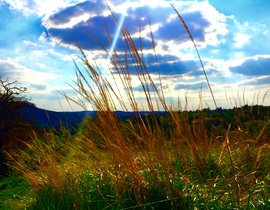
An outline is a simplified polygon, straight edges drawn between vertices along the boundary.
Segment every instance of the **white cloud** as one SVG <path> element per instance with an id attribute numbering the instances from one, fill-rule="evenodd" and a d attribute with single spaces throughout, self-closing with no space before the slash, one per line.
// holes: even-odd
<path id="1" fill-rule="evenodd" d="M 233 67 L 242 65 L 245 61 L 252 60 L 257 60 L 263 58 L 270 58 L 270 55 L 264 54 L 266 55 L 262 55 L 258 54 L 257 55 L 244 57 L 229 59 L 231 60 L 226 61 L 229 67 Z"/>
<path id="2" fill-rule="evenodd" d="M 47 36 L 45 32 L 42 32 L 42 33 L 38 39 L 38 41 L 39 41 L 43 42 L 47 40 Z"/>
<path id="3" fill-rule="evenodd" d="M 216 46 L 225 41 L 225 38 L 228 33 L 227 25 L 226 21 L 232 18 L 231 16 L 227 16 L 222 13 L 218 11 L 207 1 L 197 2 L 199 1 L 185 1 L 187 2 L 179 1 L 174 1 L 172 3 L 181 14 L 182 10 L 185 13 L 196 12 L 200 12 L 205 19 L 210 23 L 208 27 L 205 30 L 205 42 L 203 43 L 196 43 L 199 44 L 201 48 L 202 47 L 206 47 L 207 45 Z"/>
<path id="4" fill-rule="evenodd" d="M 81 22 L 85 22 L 86 21 L 91 17 L 95 16 L 95 12 L 90 10 L 89 11 L 84 13 L 84 12 L 79 15 L 80 14 L 76 14 L 76 16 L 71 17 L 69 21 L 65 23 L 60 24 L 56 24 L 51 21 L 50 22 L 49 16 L 50 18 L 51 13 L 47 13 L 50 15 L 46 15 L 43 19 L 43 25 L 47 27 L 48 28 L 52 27 L 55 28 L 63 28 L 63 29 L 67 28 L 71 28 L 75 26 L 77 24 Z"/>
<path id="5" fill-rule="evenodd" d="M 241 48 L 242 47 L 248 43 L 250 39 L 250 36 L 247 34 L 240 33 L 236 33 L 233 40 L 235 41 L 235 47 Z"/>
<path id="6" fill-rule="evenodd" d="M 66 86 L 61 86 L 60 75 L 56 74 L 36 71 L 28 68 L 18 63 L 14 60 L 9 58 L 5 60 L 0 60 L 0 72 L 4 75 L 2 76 L 10 81 L 19 81 L 17 82 L 28 89 L 26 94 L 29 99 L 35 104 L 39 107 L 45 109 L 62 111 L 71 109 L 67 102 L 61 94 L 57 92 L 57 90 L 66 89 Z M 74 105 L 74 110 L 79 110 L 79 107 Z M 61 100 L 61 107 L 58 101 Z"/>
<path id="7" fill-rule="evenodd" d="M 41 72 L 36 71 L 28 68 L 17 63 L 15 60 L 11 59 L 6 59 L 8 60 L 0 60 L 0 69 L 4 76 L 9 78 L 9 80 L 17 80 L 21 83 L 26 84 L 32 83 L 33 81 L 36 83 L 41 83 L 46 81 L 47 82 L 52 80 L 56 78 L 57 76 L 56 74 Z"/>
<path id="8" fill-rule="evenodd" d="M 25 40 L 24 39 L 23 44 L 30 46 L 36 47 L 37 45 L 37 43 L 32 42 Z"/>
<path id="9" fill-rule="evenodd" d="M 72 1 L 70 0 L 4 0 L 4 2 L 8 3 L 11 7 L 12 9 L 21 11 L 24 15 L 28 16 L 29 15 L 37 15 L 41 16 L 52 12 L 59 8 L 64 7 L 70 4 L 71 3 L 77 3 L 83 1 L 81 0 Z"/>

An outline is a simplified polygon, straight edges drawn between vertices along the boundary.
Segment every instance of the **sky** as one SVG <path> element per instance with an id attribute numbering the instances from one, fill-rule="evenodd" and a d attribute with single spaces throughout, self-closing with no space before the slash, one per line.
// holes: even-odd
<path id="1" fill-rule="evenodd" d="M 90 36 L 95 37 L 109 52 L 116 51 L 123 61 L 127 48 L 119 30 L 121 26 L 128 30 L 138 50 L 141 39 L 143 49 L 141 56 L 154 82 L 160 87 L 159 78 L 160 78 L 166 102 L 177 109 L 180 103 L 182 107 L 186 105 L 189 110 L 195 110 L 199 108 L 215 108 L 209 89 L 194 46 L 171 5 L 181 14 L 193 37 L 200 55 L 218 107 L 227 108 L 237 106 L 257 104 L 270 105 L 270 101 L 268 92 L 270 81 L 270 0 L 250 0 L 246 1 L 224 0 L 184 0 L 180 1 L 148 0 L 105 0 L 0 0 L 0 74 L 12 81 L 16 80 L 23 86 L 27 88 L 26 96 L 39 108 L 56 111 L 68 111 L 83 110 L 74 103 L 69 103 L 61 93 L 65 93 L 71 97 L 75 97 L 73 88 L 76 78 L 74 61 L 83 69 L 80 59 L 81 55 L 76 43 L 78 43 L 89 59 L 95 62 L 104 77 L 111 81 L 115 71 L 110 61 L 110 57 Z M 143 90 L 138 81 L 134 65 L 128 58 L 130 75 L 132 81 L 134 93 L 138 100 L 138 106 L 146 109 Z M 118 28 L 107 6 L 110 7 L 119 24 Z M 110 44 L 105 24 L 109 32 L 114 45 Z M 154 40 L 154 49 L 151 40 L 151 30 Z M 120 87 L 119 92 L 124 94 L 124 90 Z M 90 104 L 85 107 L 91 111 Z"/>

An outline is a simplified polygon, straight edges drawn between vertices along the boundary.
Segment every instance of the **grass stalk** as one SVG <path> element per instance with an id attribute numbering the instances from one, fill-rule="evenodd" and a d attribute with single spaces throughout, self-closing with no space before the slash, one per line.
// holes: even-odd
<path id="1" fill-rule="evenodd" d="M 186 31 L 190 38 L 190 39 L 192 42 L 195 49 L 200 62 L 200 64 L 202 68 L 204 75 L 210 91 L 214 104 L 216 109 L 218 109 L 218 107 L 212 90 L 208 77 L 204 68 L 204 66 L 202 62 L 202 60 L 197 47 L 194 40 L 192 35 L 189 29 L 184 20 L 180 14 L 172 4 L 171 5 L 172 7 L 178 16 L 182 24 L 182 25 Z"/>

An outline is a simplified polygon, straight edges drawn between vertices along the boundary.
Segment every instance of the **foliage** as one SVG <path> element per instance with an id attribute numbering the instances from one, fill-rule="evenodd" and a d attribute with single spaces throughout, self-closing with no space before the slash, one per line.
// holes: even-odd
<path id="1" fill-rule="evenodd" d="M 14 210 L 21 209 L 25 209 L 32 199 L 33 201 L 33 194 L 31 191 L 29 183 L 24 179 L 20 177 L 15 177 L 11 176 L 9 177 L 0 177 L 0 209 L 4 209 L 3 210 L 7 209 Z"/>
<path id="2" fill-rule="evenodd" d="M 0 75 L 0 150 L 4 145 L 4 144 L 10 140 L 14 137 L 14 133 L 21 131 L 21 129 L 30 127 L 28 126 L 30 125 L 25 125 L 25 122 L 20 121 L 22 120 L 21 115 L 22 117 L 22 110 L 26 105 L 30 106 L 30 105 L 34 106 L 32 105 L 34 104 L 30 104 L 28 99 L 24 96 L 22 95 L 26 92 L 26 88 L 19 85 L 17 81 L 9 82 L 8 79 L 4 80 L 2 75 Z"/>
<path id="3" fill-rule="evenodd" d="M 22 146 L 21 141 L 28 141 L 31 133 L 31 124 L 23 119 L 22 114 L 23 116 L 23 108 L 27 106 L 35 106 L 29 102 L 29 100 L 23 95 L 26 91 L 26 88 L 19 85 L 17 81 L 10 82 L 8 79 L 3 79 L 3 75 L 0 74 L 0 151 L 2 158 L 0 161 L 0 174 L 3 174 L 7 172 L 7 169 L 4 163 L 5 158 L 4 154 L 2 150 L 10 151 Z"/>

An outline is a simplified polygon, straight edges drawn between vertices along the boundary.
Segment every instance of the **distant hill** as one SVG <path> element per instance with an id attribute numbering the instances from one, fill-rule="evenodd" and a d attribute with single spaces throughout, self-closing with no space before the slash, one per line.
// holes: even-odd
<path id="1" fill-rule="evenodd" d="M 88 115 L 92 116 L 96 115 L 94 111 L 88 111 L 68 112 L 59 112 L 46 110 L 39 108 L 31 106 L 30 106 L 28 107 L 23 108 L 23 119 L 24 119 L 33 123 L 35 127 L 49 129 L 54 128 L 58 130 L 61 126 L 61 124 L 68 127 L 72 129 L 77 127 L 79 123 L 83 121 Z"/>
<path id="2" fill-rule="evenodd" d="M 35 107 L 36 106 L 26 106 L 23 110 L 23 119 L 32 122 L 35 127 L 41 129 L 49 129 L 54 128 L 58 130 L 61 126 L 61 124 L 71 130 L 76 129 L 79 123 L 81 123 L 87 116 L 91 116 L 96 117 L 97 113 L 94 111 L 86 111 L 66 112 L 62 112 L 50 111 Z M 219 108 L 215 110 L 206 109 L 202 110 L 205 114 L 209 120 L 215 121 L 215 117 L 217 114 L 224 120 L 229 122 L 233 122 L 235 118 L 235 114 L 237 110 L 241 113 L 241 121 L 243 122 L 252 119 L 262 120 L 268 118 L 270 114 L 270 106 L 260 106 L 256 105 L 251 107 L 246 105 L 238 108 L 229 109 L 225 109 Z M 126 120 L 132 118 L 135 116 L 134 112 L 115 111 L 116 118 L 117 116 L 122 120 Z M 198 110 L 196 111 L 188 111 L 189 115 L 190 122 L 196 118 Z M 145 114 L 147 115 L 152 113 L 151 112 L 144 112 L 140 112 L 143 118 Z M 159 112 L 155 112 L 156 114 L 163 115 L 168 112 L 164 112 L 160 111 Z M 252 107 L 252 115 L 250 111 Z"/>
<path id="3" fill-rule="evenodd" d="M 95 111 L 87 111 L 65 112 L 59 112 L 46 110 L 32 106 L 28 106 L 24 108 L 23 109 L 23 119 L 24 119 L 33 123 L 35 127 L 48 129 L 54 128 L 58 130 L 61 126 L 61 124 L 71 129 L 77 128 L 78 124 L 82 122 L 87 116 L 91 116 L 96 117 L 96 114 L 97 115 Z M 115 111 L 115 115 L 123 120 L 125 120 L 134 116 L 134 112 Z M 150 112 L 141 112 L 145 114 L 150 114 Z"/>

